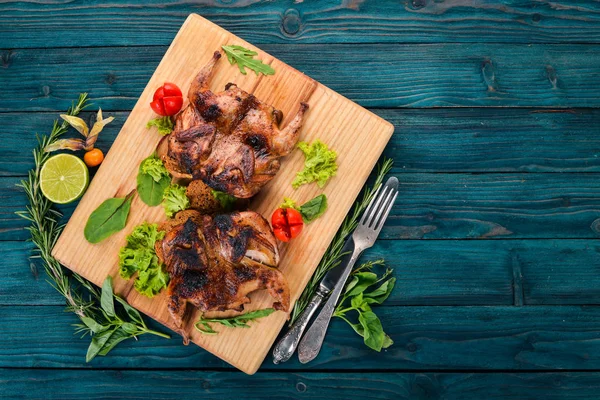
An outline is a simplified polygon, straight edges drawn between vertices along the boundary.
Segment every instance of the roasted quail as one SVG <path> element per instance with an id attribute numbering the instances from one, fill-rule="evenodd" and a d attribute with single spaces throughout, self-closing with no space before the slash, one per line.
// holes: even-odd
<path id="1" fill-rule="evenodd" d="M 216 64 L 222 55 L 216 51 L 210 62 L 202 68 L 191 85 L 188 94 L 189 104 L 176 118 L 174 130 L 168 137 L 166 149 L 163 149 L 161 156 L 167 168 L 175 177 L 202 181 L 215 190 L 225 192 L 239 198 L 251 198 L 270 180 L 274 177 L 280 167 L 279 158 L 291 152 L 297 142 L 307 104 L 301 103 L 298 112 L 288 125 L 280 130 L 278 126 L 282 118 L 282 113 L 231 83 L 227 84 L 223 92 L 213 93 L 208 86 Z"/>
<path id="2" fill-rule="evenodd" d="M 167 231 L 164 239 L 156 243 L 156 251 L 160 260 L 165 263 L 170 279 L 167 294 L 169 296 L 168 309 L 178 329 L 186 336 L 182 329 L 184 315 L 187 302 L 191 303 L 203 312 L 233 310 L 241 311 L 246 303 L 251 302 L 247 294 L 260 289 L 267 289 L 271 296 L 275 298 L 273 305 L 275 309 L 287 311 L 290 303 L 290 295 L 286 279 L 280 271 L 276 269 L 279 259 L 277 244 L 268 222 L 259 214 L 251 211 L 238 212 L 213 216 L 204 215 L 192 210 L 186 210 L 177 214 L 175 218 L 164 223 L 160 229 Z"/>

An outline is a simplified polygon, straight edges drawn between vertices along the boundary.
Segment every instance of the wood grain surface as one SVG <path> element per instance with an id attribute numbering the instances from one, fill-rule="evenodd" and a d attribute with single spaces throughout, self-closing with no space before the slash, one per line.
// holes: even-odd
<path id="1" fill-rule="evenodd" d="M 600 81 L 597 76 L 600 65 L 600 53 L 592 46 L 573 44 L 469 44 L 443 43 L 439 44 L 367 44 L 263 45 L 263 50 L 325 85 L 366 107 L 388 108 L 395 107 L 451 107 L 464 106 L 491 107 L 495 106 L 568 108 L 573 107 L 600 107 Z M 6 81 L 5 90 L 14 94 L 9 97 L 0 97 L 0 111 L 41 111 L 66 109 L 82 89 L 93 91 L 95 104 L 107 110 L 129 110 L 134 106 L 142 90 L 164 54 L 166 46 L 153 47 L 70 48 L 54 49 L 21 49 L 0 51 L 6 62 L 0 70 Z M 69 71 L 69 80 L 63 80 L 65 69 Z M 112 62 L 106 62 L 108 53 Z"/>
<path id="2" fill-rule="evenodd" d="M 89 214 L 108 198 L 124 196 L 135 188 L 139 163 L 155 150 L 160 137 L 145 128 L 145 123 L 154 116 L 148 105 L 155 89 L 164 81 L 176 81 L 186 91 L 199 68 L 209 61 L 214 51 L 226 44 L 238 44 L 252 48 L 249 44 L 193 13 L 186 21 L 153 75 L 75 211 L 54 248 L 53 255 L 64 265 L 98 285 L 110 274 L 114 278 L 115 291 L 126 298 L 131 305 L 169 327 L 175 326 L 167 310 L 167 296 L 163 293 L 150 299 L 133 290 L 133 280 L 126 281 L 118 278 L 118 252 L 125 242 L 125 236 L 136 226 L 146 221 L 159 222 L 166 219 L 162 207 L 146 207 L 138 197 L 134 197 L 126 228 L 95 246 L 84 239 L 83 230 Z M 302 139 L 309 141 L 319 138 L 338 152 L 339 176 L 327 185 L 328 212 L 311 226 L 299 239 L 280 247 L 281 259 L 279 267 L 289 283 L 292 306 L 313 273 L 326 249 L 362 187 L 393 132 L 392 125 L 265 53 L 258 55 L 278 72 L 270 78 L 254 74 L 242 75 L 238 69 L 221 61 L 211 82 L 213 91 L 231 82 L 284 112 L 283 127 L 292 119 L 301 102 L 310 103 L 309 115 L 304 119 Z M 202 314 L 195 310 L 182 327 L 192 341 L 247 373 L 255 373 L 286 320 L 286 313 L 276 313 L 245 330 L 221 327 L 217 336 L 202 335 L 193 326 Z M 304 156 L 295 151 L 285 161 L 278 175 L 252 200 L 251 208 L 267 217 L 291 191 L 291 183 L 297 171 L 303 168 Z M 293 197 L 301 204 L 323 191 L 315 185 L 307 185 L 293 192 Z M 244 311 L 266 308 L 272 303 L 271 297 L 262 292 L 251 294 L 252 304 Z"/>
<path id="3" fill-rule="evenodd" d="M 4 35 L 0 36 L 0 48 L 78 46 L 85 42 L 87 46 L 128 45 L 168 45 L 189 13 L 198 13 L 228 30 L 253 43 L 334 43 L 407 42 L 412 43 L 439 42 L 600 43 L 600 5 L 595 0 L 555 0 L 551 1 L 491 0 L 467 1 L 445 0 L 350 0 L 346 1 L 322 0 L 317 2 L 286 0 L 273 2 L 222 0 L 148 2 L 141 0 L 129 0 L 117 3 L 107 3 L 100 0 L 86 1 L 84 6 L 77 3 L 57 3 L 40 1 L 22 2 L 15 0 L 0 2 L 0 24 L 4 26 Z"/>

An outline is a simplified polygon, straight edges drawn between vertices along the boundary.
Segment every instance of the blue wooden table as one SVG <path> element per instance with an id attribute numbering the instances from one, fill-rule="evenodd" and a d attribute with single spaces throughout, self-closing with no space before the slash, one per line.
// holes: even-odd
<path id="1" fill-rule="evenodd" d="M 519 1 L 392 0 L 284 1 L 139 1 L 107 2 L 95 1 L 5 1 L 0 3 L 0 252 L 3 258 L 0 285 L 0 397 L 71 398 L 302 398 L 533 399 L 596 398 L 600 397 L 600 95 L 600 2 L 591 0 Z M 73 335 L 74 315 L 63 312 L 64 302 L 45 280 L 43 270 L 27 260 L 32 248 L 23 221 L 13 213 L 25 207 L 25 196 L 14 186 L 29 170 L 36 132 L 48 133 L 54 118 L 82 91 L 88 91 L 96 104 L 117 120 L 102 133 L 98 146 L 106 152 L 182 22 L 194 11 L 258 46 L 395 124 L 396 131 L 385 153 L 395 160 L 393 173 L 401 179 L 401 192 L 381 239 L 365 258 L 385 257 L 399 280 L 392 296 L 378 312 L 395 345 L 379 354 L 369 350 L 342 321 L 334 321 L 318 359 L 304 366 L 296 360 L 275 367 L 268 358 L 255 376 L 247 376 L 195 346 L 182 347 L 180 338 L 141 337 L 86 365 L 84 357 L 88 341 Z"/>

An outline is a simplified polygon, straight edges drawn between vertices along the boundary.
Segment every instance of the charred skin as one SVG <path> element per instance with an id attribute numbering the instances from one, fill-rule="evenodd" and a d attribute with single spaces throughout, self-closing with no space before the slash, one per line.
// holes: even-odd
<path id="1" fill-rule="evenodd" d="M 222 54 L 216 51 L 209 63 L 201 69 L 190 87 L 188 94 L 189 104 L 176 118 L 174 130 L 168 137 L 167 144 L 159 153 L 169 171 L 177 178 L 201 180 L 213 189 L 227 193 L 239 198 L 251 198 L 269 181 L 273 178 L 280 168 L 280 158 L 290 153 L 297 142 L 305 113 L 309 106 L 305 103 L 301 103 L 298 112 L 288 125 L 280 130 L 279 125 L 283 117 L 282 113 L 231 83 L 227 84 L 224 91 L 217 93 L 210 92 L 209 85 L 216 65 Z"/>
<path id="2" fill-rule="evenodd" d="M 164 224 L 160 227 L 167 232 L 163 240 L 156 244 L 157 255 L 165 265 L 171 277 L 167 291 L 168 299 L 168 309 L 179 331 L 184 334 L 182 328 L 187 302 L 204 312 L 234 310 L 242 311 L 244 304 L 251 302 L 247 295 L 255 290 L 266 289 L 274 299 L 273 308 L 287 312 L 290 304 L 290 294 L 286 279 L 280 271 L 276 269 L 279 262 L 279 255 L 276 241 L 267 221 L 257 213 L 248 211 L 217 215 L 213 217 L 188 210 L 177 214 L 175 219 Z"/>

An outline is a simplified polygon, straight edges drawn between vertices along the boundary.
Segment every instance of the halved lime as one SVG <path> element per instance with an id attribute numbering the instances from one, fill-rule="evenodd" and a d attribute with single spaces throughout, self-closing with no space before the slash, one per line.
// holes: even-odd
<path id="1" fill-rule="evenodd" d="M 88 168 L 80 158 L 70 154 L 58 154 L 48 159 L 42 167 L 40 175 L 40 184 L 41 190 L 45 197 L 54 203 L 63 204 L 69 203 L 79 198 L 86 190 L 89 180 Z"/>

